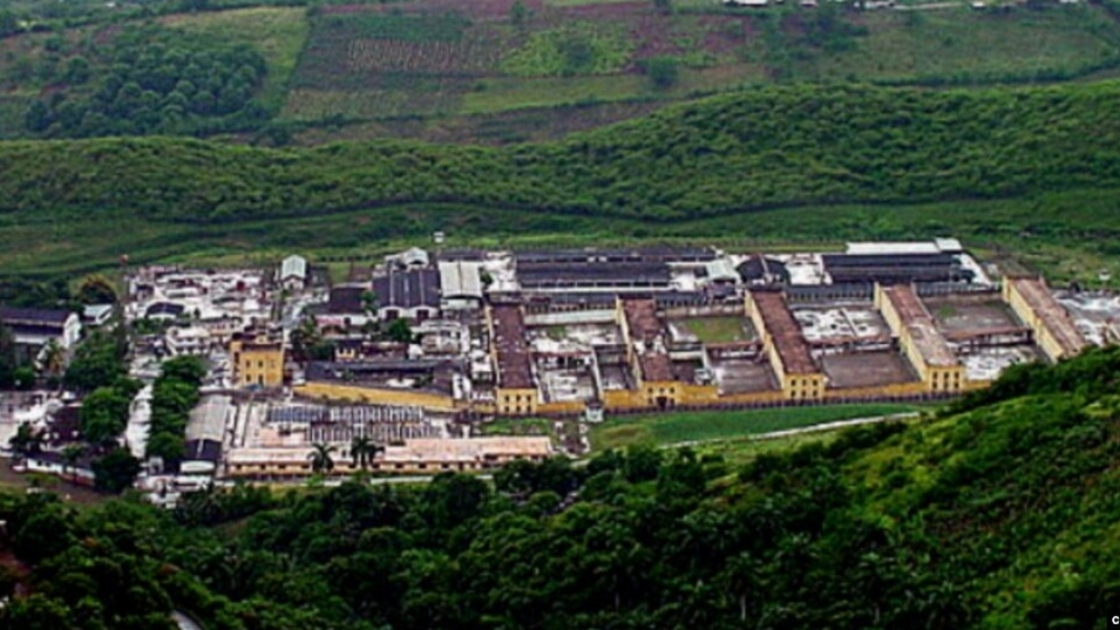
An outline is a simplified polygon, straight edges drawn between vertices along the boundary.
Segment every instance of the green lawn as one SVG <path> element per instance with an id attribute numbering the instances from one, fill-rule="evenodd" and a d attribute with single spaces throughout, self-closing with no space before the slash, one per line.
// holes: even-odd
<path id="1" fill-rule="evenodd" d="M 886 403 L 865 404 L 727 411 L 685 412 L 613 419 L 592 428 L 591 437 L 592 451 L 624 447 L 634 444 L 663 445 L 689 441 L 719 440 L 797 428 L 835 421 L 916 411 L 922 409 L 918 405 Z"/>
<path id="2" fill-rule="evenodd" d="M 1009 13 L 979 12 L 968 10 L 963 3 L 960 9 L 906 13 L 894 11 L 868 12 L 859 18 L 869 29 L 869 35 L 856 39 L 856 49 L 836 54 L 821 53 L 806 63 L 795 64 L 796 71 L 807 76 L 842 78 L 903 80 L 918 77 L 954 77 L 964 75 L 982 79 L 1013 75 L 1028 77 L 1034 73 L 1079 70 L 1117 53 L 1116 28 L 1101 8 L 1084 5 L 1056 7 L 1041 11 L 1015 10 Z"/>
<path id="3" fill-rule="evenodd" d="M 728 316 L 730 317 L 711 317 L 693 318 L 681 321 L 684 326 L 706 344 L 715 343 L 724 343 L 742 341 L 748 341 L 756 337 L 743 329 L 750 323 L 743 317 Z"/>
<path id="4" fill-rule="evenodd" d="M 540 418 L 514 419 L 506 418 L 499 418 L 483 424 L 479 427 L 479 433 L 484 436 L 513 435 L 546 436 L 552 434 L 552 421 Z"/>

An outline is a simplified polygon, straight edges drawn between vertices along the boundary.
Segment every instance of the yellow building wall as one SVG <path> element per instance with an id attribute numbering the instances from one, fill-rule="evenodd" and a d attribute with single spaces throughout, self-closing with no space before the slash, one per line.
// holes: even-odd
<path id="1" fill-rule="evenodd" d="M 644 392 L 640 390 L 608 390 L 603 392 L 603 403 L 605 411 L 638 409 L 648 407 Z"/>
<path id="2" fill-rule="evenodd" d="M 496 406 L 498 415 L 531 415 L 538 412 L 539 403 L 537 390 L 533 388 L 518 389 L 506 388 L 497 388 L 495 392 Z"/>
<path id="3" fill-rule="evenodd" d="M 1041 348 L 1051 362 L 1056 362 L 1065 356 L 1064 350 L 1053 335 L 1050 330 L 1031 308 L 1012 282 L 1008 281 L 1003 283 L 1002 297 L 1020 319 L 1033 330 L 1035 343 Z"/>
<path id="4" fill-rule="evenodd" d="M 269 387 L 275 387 L 283 385 L 284 353 L 282 348 L 264 348 L 244 347 L 244 342 L 234 340 L 231 344 L 231 355 L 238 357 L 234 366 L 236 382 L 238 386 L 259 385 Z"/>
<path id="5" fill-rule="evenodd" d="M 380 389 L 351 385 L 346 385 L 331 383 L 314 382 L 294 387 L 295 394 L 311 398 L 323 398 L 336 401 L 356 401 L 374 404 L 414 406 L 443 411 L 452 411 L 457 407 L 452 397 L 422 392 Z"/>
<path id="6" fill-rule="evenodd" d="M 554 401 L 556 402 L 541 403 L 537 405 L 536 413 L 541 414 L 582 414 L 586 408 L 586 403 L 582 401 Z"/>
<path id="7" fill-rule="evenodd" d="M 918 381 L 903 383 L 897 383 L 885 385 L 854 388 L 840 388 L 827 390 L 824 397 L 825 401 L 837 401 L 847 399 L 865 398 L 869 399 L 889 397 L 916 397 L 928 393 L 926 383 Z"/>

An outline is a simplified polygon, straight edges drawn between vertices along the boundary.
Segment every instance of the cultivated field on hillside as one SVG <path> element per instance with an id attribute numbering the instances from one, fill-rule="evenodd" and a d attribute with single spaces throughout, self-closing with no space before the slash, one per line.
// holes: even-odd
<path id="1" fill-rule="evenodd" d="M 261 89 L 259 98 L 270 110 L 277 111 L 286 98 L 289 79 L 298 62 L 308 30 L 305 9 L 298 7 L 260 7 L 217 12 L 172 15 L 162 20 L 163 25 L 194 33 L 203 33 L 214 37 L 221 41 L 251 45 L 262 54 L 268 65 L 268 73 Z"/>

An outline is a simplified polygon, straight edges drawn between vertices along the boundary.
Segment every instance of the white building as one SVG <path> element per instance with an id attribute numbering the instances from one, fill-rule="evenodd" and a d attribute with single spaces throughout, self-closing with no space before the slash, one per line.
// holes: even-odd
<path id="1" fill-rule="evenodd" d="M 291 291 L 301 291 L 306 287 L 307 281 L 307 262 L 305 258 L 297 255 L 292 255 L 283 260 L 279 270 L 278 279 L 279 283 L 282 287 Z"/>

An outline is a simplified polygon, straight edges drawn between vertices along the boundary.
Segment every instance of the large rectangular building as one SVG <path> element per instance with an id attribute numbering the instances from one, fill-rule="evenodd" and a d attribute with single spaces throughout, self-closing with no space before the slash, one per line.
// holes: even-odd
<path id="1" fill-rule="evenodd" d="M 746 293 L 746 310 L 762 340 L 764 350 L 777 377 L 785 398 L 792 400 L 818 400 L 824 397 L 824 376 L 814 362 L 800 326 L 789 308 L 784 296 L 781 292 L 769 290 L 755 290 Z"/>
<path id="2" fill-rule="evenodd" d="M 1016 314 L 1034 333 L 1036 343 L 1051 361 L 1056 361 L 1076 355 L 1086 347 L 1087 343 L 1065 309 L 1054 297 L 1042 279 L 1030 277 L 1006 278 L 1002 290 L 1004 299 Z"/>
<path id="3" fill-rule="evenodd" d="M 538 401 L 538 393 L 532 375 L 530 351 L 526 339 L 524 316 L 520 304 L 493 304 L 488 311 L 492 354 L 497 372 L 496 404 L 497 412 L 502 415 L 535 414 Z"/>
<path id="4" fill-rule="evenodd" d="M 966 385 L 965 369 L 948 343 L 938 330 L 934 320 L 925 307 L 911 285 L 900 284 L 892 286 L 875 285 L 875 303 L 898 340 L 903 353 L 914 367 L 929 393 L 960 393 Z"/>

